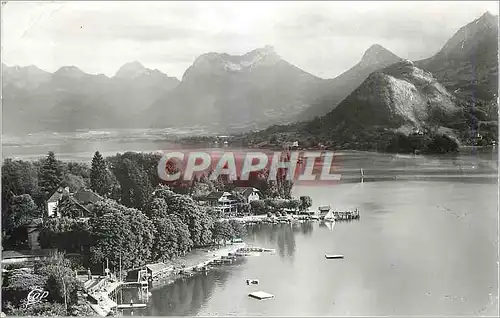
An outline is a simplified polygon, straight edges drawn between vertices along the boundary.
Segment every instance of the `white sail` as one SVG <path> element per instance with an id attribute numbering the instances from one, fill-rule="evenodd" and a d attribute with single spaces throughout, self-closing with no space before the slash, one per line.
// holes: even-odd
<path id="1" fill-rule="evenodd" d="M 336 219 L 335 218 L 332 211 L 331 210 L 325 215 L 324 219 L 327 221 L 331 221 Z"/>

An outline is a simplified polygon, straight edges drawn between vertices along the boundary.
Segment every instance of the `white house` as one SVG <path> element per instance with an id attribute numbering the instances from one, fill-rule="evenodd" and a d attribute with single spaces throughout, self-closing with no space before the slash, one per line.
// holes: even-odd
<path id="1" fill-rule="evenodd" d="M 252 201 L 261 199 L 261 194 L 259 190 L 255 188 L 251 187 L 235 187 L 234 192 L 241 194 L 245 199 L 246 203 L 250 203 Z"/>
<path id="2" fill-rule="evenodd" d="M 227 192 L 211 192 L 206 198 L 210 205 L 220 212 L 225 216 L 235 216 L 238 211 L 238 202 L 231 193 Z"/>
<path id="3" fill-rule="evenodd" d="M 94 204 L 104 199 L 103 198 L 90 190 L 82 188 L 75 193 L 70 193 L 69 186 L 65 188 L 60 188 L 52 194 L 52 196 L 48 199 L 46 204 L 49 217 L 61 217 L 58 206 L 63 196 L 68 196 L 76 206 L 80 209 L 81 213 L 80 218 L 86 218 L 90 214 L 89 205 Z"/>
<path id="4" fill-rule="evenodd" d="M 55 191 L 52 195 L 47 201 L 46 206 L 47 204 L 47 208 L 48 216 L 50 217 L 55 216 L 59 217 L 61 215 L 59 215 L 57 207 L 60 201 L 64 195 L 70 195 L 69 188 L 70 187 L 62 188 L 62 187 Z"/>

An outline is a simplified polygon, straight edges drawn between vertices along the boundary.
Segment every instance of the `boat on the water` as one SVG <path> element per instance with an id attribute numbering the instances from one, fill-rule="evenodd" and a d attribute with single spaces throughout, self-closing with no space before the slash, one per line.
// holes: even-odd
<path id="1" fill-rule="evenodd" d="M 324 217 L 323 220 L 326 222 L 335 222 L 336 218 L 331 210 L 330 209 Z"/>
<path id="2" fill-rule="evenodd" d="M 342 255 L 337 255 L 325 254 L 325 258 L 328 259 L 342 259 L 345 257 Z"/>

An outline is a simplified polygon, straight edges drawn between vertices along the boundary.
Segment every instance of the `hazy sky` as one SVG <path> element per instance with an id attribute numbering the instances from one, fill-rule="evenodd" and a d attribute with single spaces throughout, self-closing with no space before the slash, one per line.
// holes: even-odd
<path id="1" fill-rule="evenodd" d="M 415 60 L 428 57 L 437 52 L 452 35 L 462 26 L 481 16 L 486 10 L 498 15 L 498 2 L 451 2 L 359 2 L 174 2 L 72 2 L 9 2 L 2 7 L 2 60 L 8 65 L 34 65 L 51 72 L 64 65 L 73 65 L 89 73 L 103 73 L 111 77 L 123 63 L 136 60 L 150 68 L 157 68 L 171 76 L 180 77 L 198 55 L 208 52 L 223 52 L 231 54 L 242 54 L 265 45 L 272 45 L 284 59 L 313 74 L 322 77 L 334 77 L 357 63 L 369 46 L 377 42 L 401 57 Z"/>

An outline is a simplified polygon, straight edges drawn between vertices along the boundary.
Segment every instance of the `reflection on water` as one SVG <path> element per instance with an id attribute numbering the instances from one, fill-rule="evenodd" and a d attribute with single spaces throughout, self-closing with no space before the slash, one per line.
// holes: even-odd
<path id="1" fill-rule="evenodd" d="M 296 187 L 293 195 L 310 195 L 317 206 L 328 204 L 335 208 L 360 206 L 361 220 L 350 222 L 336 222 L 333 228 L 319 222 L 274 225 L 264 224 L 252 226 L 244 239 L 248 244 L 276 249 L 276 255 L 263 254 L 258 257 L 248 257 L 244 264 L 230 265 L 210 273 L 206 276 L 200 275 L 154 291 L 144 315 L 252 315 L 283 316 L 312 315 L 323 316 L 348 315 L 497 315 L 498 265 L 497 201 L 498 195 L 496 185 L 453 182 L 386 182 L 359 185 L 343 185 L 328 187 Z M 276 295 L 274 300 L 258 301 L 248 297 L 248 292 L 260 290 Z M 323 257 L 327 253 L 346 255 L 344 260 L 328 260 Z M 245 279 L 259 279 L 259 285 L 247 286 Z"/>
<path id="2" fill-rule="evenodd" d="M 232 272 L 224 269 L 217 269 L 209 272 L 177 280 L 175 284 L 152 290 L 149 299 L 149 303 L 155 306 L 150 306 L 146 309 L 136 309 L 133 313 L 129 310 L 123 310 L 123 315 L 146 316 L 161 316 L 166 314 L 174 316 L 197 315 L 199 310 L 211 296 L 215 289 L 225 284 Z M 123 290 L 123 299 L 118 291 L 119 302 L 127 304 L 131 299 L 135 303 L 141 303 L 139 296 L 140 293 L 138 288 L 127 288 Z"/>
<path id="3" fill-rule="evenodd" d="M 247 228 L 247 233 L 246 238 L 255 241 L 264 246 L 272 246 L 277 249 L 277 254 L 282 258 L 286 258 L 293 262 L 293 257 L 296 250 L 295 235 L 298 233 L 308 236 L 312 235 L 313 229 L 313 222 L 302 222 L 304 223 L 282 224 L 273 225 L 269 224 L 257 224 Z"/>

